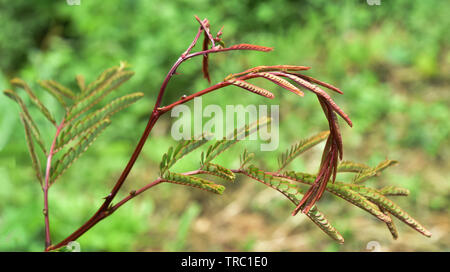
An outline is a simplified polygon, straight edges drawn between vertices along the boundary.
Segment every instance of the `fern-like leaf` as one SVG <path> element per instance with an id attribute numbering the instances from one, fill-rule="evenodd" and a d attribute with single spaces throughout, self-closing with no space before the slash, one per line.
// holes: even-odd
<path id="1" fill-rule="evenodd" d="M 84 93 L 85 91 L 86 86 L 85 85 L 85 80 L 84 76 L 80 75 L 77 75 L 76 78 L 77 84 L 79 88 L 81 93 Z"/>
<path id="2" fill-rule="evenodd" d="M 119 66 L 115 66 L 107 69 L 100 74 L 99 77 L 84 88 L 85 91 L 80 95 L 81 96 L 77 99 L 80 100 L 104 87 L 109 84 L 108 81 L 109 80 L 114 76 L 123 71 L 128 67 L 126 63 L 125 62 L 121 62 Z"/>
<path id="3" fill-rule="evenodd" d="M 24 122 L 26 122 L 32 134 L 36 140 L 38 144 L 44 153 L 47 154 L 45 146 L 41 138 L 39 130 L 31 116 L 24 102 L 23 101 L 14 91 L 10 90 L 5 90 L 4 93 L 6 95 L 18 104 L 21 109 L 23 115 L 22 115 Z"/>
<path id="4" fill-rule="evenodd" d="M 285 73 L 279 72 L 281 73 L 274 73 L 277 75 L 286 77 L 292 80 L 300 86 L 301 86 L 311 91 L 317 95 L 318 96 L 322 97 L 330 107 L 346 121 L 350 127 L 352 127 L 352 123 L 350 119 L 346 113 L 338 106 L 326 92 L 319 87 L 293 74 Z"/>
<path id="5" fill-rule="evenodd" d="M 204 168 L 203 166 L 202 172 L 208 174 L 216 176 L 231 182 L 234 182 L 235 178 L 235 174 L 230 170 L 229 169 L 219 165 L 211 163 L 207 163 Z"/>
<path id="6" fill-rule="evenodd" d="M 163 180 L 166 182 L 178 184 L 185 185 L 197 188 L 218 194 L 222 194 L 225 189 L 225 187 L 221 185 L 215 183 L 202 178 L 184 175 L 167 171 L 166 171 L 163 176 Z"/>
<path id="7" fill-rule="evenodd" d="M 370 166 L 361 163 L 357 163 L 349 161 L 342 161 L 338 166 L 337 171 L 340 172 L 355 172 L 357 173 L 370 169 Z"/>
<path id="8" fill-rule="evenodd" d="M 77 138 L 81 137 L 100 121 L 106 118 L 110 119 L 113 115 L 129 106 L 138 100 L 143 97 L 143 93 L 133 93 L 115 99 L 111 102 L 102 108 L 92 113 L 80 120 L 73 124 L 68 125 L 68 127 L 61 133 L 56 150 L 60 150 L 61 148 Z"/>
<path id="9" fill-rule="evenodd" d="M 265 97 L 271 99 L 275 98 L 274 97 L 273 93 L 267 90 L 242 80 L 231 79 L 230 81 L 232 85 L 234 85 L 251 92 Z"/>
<path id="10" fill-rule="evenodd" d="M 376 205 L 371 202 L 363 195 L 358 193 L 339 183 L 328 183 L 326 186 L 326 190 L 358 207 L 368 212 L 384 222 L 390 222 L 390 218 L 380 211 Z M 284 173 L 283 176 L 296 181 L 311 185 L 313 185 L 316 177 L 313 175 L 308 174 L 299 172 L 290 171 Z"/>
<path id="11" fill-rule="evenodd" d="M 48 86 L 52 87 L 54 91 L 55 91 L 61 95 L 73 100 L 77 97 L 76 96 L 73 92 L 73 91 L 59 83 L 55 81 L 51 80 L 44 80 L 46 86 Z"/>
<path id="12" fill-rule="evenodd" d="M 163 154 L 162 160 L 160 164 L 160 175 L 162 175 L 171 167 L 178 161 L 188 154 L 201 146 L 207 142 L 206 135 L 202 135 L 201 139 L 195 140 L 184 140 L 179 142 L 175 148 L 170 147 L 167 153 Z"/>
<path id="13" fill-rule="evenodd" d="M 408 189 L 395 186 L 387 186 L 382 188 L 378 191 L 383 195 L 388 196 L 407 196 L 411 193 L 410 192 Z"/>
<path id="14" fill-rule="evenodd" d="M 394 165 L 398 162 L 394 160 L 386 160 L 382 162 L 377 166 L 373 168 L 368 169 L 361 172 L 354 178 L 353 183 L 358 184 L 362 183 L 370 178 L 377 176 L 384 170 L 389 167 Z"/>
<path id="15" fill-rule="evenodd" d="M 105 82 L 100 83 L 91 90 L 88 89 L 85 96 L 74 104 L 69 111 L 67 118 L 68 122 L 76 118 L 91 108 L 98 103 L 107 95 L 112 91 L 116 89 L 122 85 L 126 81 L 130 79 L 135 73 L 131 71 L 118 71 L 106 79 Z"/>
<path id="16" fill-rule="evenodd" d="M 38 81 L 38 83 L 41 87 L 52 95 L 59 103 L 63 108 L 67 109 L 69 106 L 63 97 L 63 94 L 61 93 L 55 88 L 50 84 L 48 80 L 41 80 L 43 81 Z"/>
<path id="17" fill-rule="evenodd" d="M 54 183 L 72 164 L 77 159 L 81 156 L 81 154 L 85 152 L 101 132 L 111 123 L 109 119 L 103 119 L 96 124 L 85 136 L 81 138 L 75 146 L 70 148 L 56 163 L 52 171 L 51 179 L 51 183 Z"/>
<path id="18" fill-rule="evenodd" d="M 414 229 L 425 236 L 431 237 L 431 232 L 429 231 L 413 218 L 405 211 L 392 201 L 384 196 L 380 193 L 373 189 L 363 186 L 351 186 L 352 190 L 354 190 L 363 195 L 372 202 L 381 207 L 388 212 L 396 217 L 400 220 Z"/>
<path id="19" fill-rule="evenodd" d="M 20 113 L 20 118 L 24 126 L 25 130 L 25 135 L 28 148 L 32 162 L 33 169 L 37 178 L 40 183 L 42 188 L 44 180 L 42 175 L 40 162 L 38 157 L 35 151 L 34 145 L 31 133 L 31 128 L 30 128 L 28 123 L 25 119 L 23 113 Z"/>
<path id="20" fill-rule="evenodd" d="M 202 167 L 207 164 L 211 162 L 212 160 L 231 147 L 239 141 L 239 139 L 243 139 L 249 135 L 257 131 L 262 127 L 265 126 L 271 122 L 271 118 L 264 117 L 251 124 L 238 129 L 234 130 L 233 135 L 228 135 L 225 139 L 217 141 L 212 145 L 208 147 L 206 154 L 202 153 L 201 162 Z"/>
<path id="21" fill-rule="evenodd" d="M 301 74 L 295 74 L 295 75 L 304 79 L 312 83 L 315 83 L 327 88 L 341 94 L 343 94 L 343 92 L 338 88 L 332 85 L 321 81 L 316 79 L 309 76 L 308 76 Z"/>
<path id="22" fill-rule="evenodd" d="M 383 207 L 379 206 L 379 208 L 387 217 L 388 215 L 390 219 L 391 217 L 391 222 L 386 222 L 386 225 L 392 236 L 394 240 L 397 240 L 399 236 L 398 233 L 398 231 L 395 224 L 390 215 Z"/>
<path id="23" fill-rule="evenodd" d="M 258 73 L 254 75 L 257 76 L 259 76 L 264 78 L 274 83 L 291 92 L 299 96 L 304 96 L 304 94 L 303 92 L 288 81 L 282 78 L 271 73 L 267 73 L 263 72 L 262 73 Z"/>
<path id="24" fill-rule="evenodd" d="M 15 78 L 11 80 L 11 84 L 18 87 L 22 88 L 27 94 L 30 98 L 31 100 L 41 112 L 52 124 L 56 126 L 56 122 L 53 117 L 51 113 L 49 111 L 34 93 L 31 89 L 26 82 L 18 78 Z"/>
<path id="25" fill-rule="evenodd" d="M 240 158 L 240 168 L 238 169 L 245 169 L 246 165 L 254 158 L 254 153 L 248 153 L 247 149 L 245 149 L 244 152 Z"/>
<path id="26" fill-rule="evenodd" d="M 289 181 L 269 175 L 264 172 L 253 165 L 248 166 L 248 171 L 243 171 L 242 173 L 280 192 L 292 202 L 296 205 L 298 205 L 303 197 L 303 195 L 297 185 L 289 182 Z M 330 223 L 323 214 L 319 211 L 315 205 L 308 211 L 306 215 L 323 231 L 330 237 L 340 243 L 344 243 L 344 239 L 340 233 Z"/>
<path id="27" fill-rule="evenodd" d="M 320 133 L 319 133 L 307 139 L 303 140 L 296 144 L 292 146 L 284 153 L 279 157 L 279 171 L 283 170 L 290 163 L 298 156 L 324 140 L 329 136 L 329 131 L 325 131 Z"/>

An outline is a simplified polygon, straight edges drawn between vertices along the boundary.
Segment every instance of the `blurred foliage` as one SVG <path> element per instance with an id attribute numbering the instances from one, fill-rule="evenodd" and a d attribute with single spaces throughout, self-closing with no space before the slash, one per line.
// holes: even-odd
<path id="1" fill-rule="evenodd" d="M 401 163 L 374 182 L 405 187 L 411 191 L 411 197 L 398 203 L 433 232 L 431 240 L 421 237 L 411 230 L 400 228 L 400 239 L 394 243 L 382 224 L 375 225 L 346 205 L 335 205 L 336 198 L 326 195 L 319 205 L 328 210 L 329 218 L 347 240 L 345 245 L 336 245 L 301 216 L 290 217 L 291 207 L 277 194 L 247 180 L 241 180 L 229 187 L 222 197 L 164 184 L 138 198 L 95 227 L 79 240 L 82 251 L 97 250 L 117 251 L 146 250 L 316 250 L 323 251 L 364 250 L 367 242 L 377 239 L 385 250 L 450 250 L 448 208 L 450 204 L 449 169 L 450 100 L 449 3 L 445 1 L 381 1 L 381 6 L 370 6 L 364 1 L 333 2 L 322 0 L 225 1 L 181 0 L 160 2 L 143 0 L 98 2 L 81 0 L 81 6 L 68 6 L 65 1 L 44 0 L 32 4 L 24 0 L 10 1 L 0 0 L 0 89 L 10 88 L 9 79 L 17 76 L 26 80 L 47 105 L 56 105 L 56 101 L 36 85 L 38 79 L 54 79 L 75 89 L 74 75 L 83 74 L 89 83 L 104 69 L 126 60 L 137 74 L 119 92 L 143 91 L 146 95 L 142 100 L 122 113 L 98 141 L 50 191 L 50 209 L 53 239 L 60 240 L 73 231 L 93 213 L 124 166 L 142 130 L 162 80 L 170 67 L 191 41 L 198 27 L 193 14 L 209 18 L 214 33 L 224 24 L 224 39 L 227 44 L 246 42 L 276 47 L 273 53 L 235 52 L 210 57 L 212 81 L 218 81 L 228 74 L 259 65 L 291 64 L 312 66 L 309 74 L 341 88 L 345 94 L 333 97 L 352 119 L 355 128 L 343 127 L 344 157 L 374 166 L 386 157 L 397 160 Z M 43 206 L 42 194 L 35 182 L 16 105 L 3 96 L 0 103 L 0 251 L 42 250 L 44 242 Z M 281 104 L 280 153 L 297 140 L 326 129 L 327 125 L 313 95 L 307 95 L 301 99 L 285 92 L 275 92 L 274 104 Z M 155 177 L 161 155 L 174 142 L 169 136 L 171 118 L 162 118 L 156 127 L 124 189 L 135 189 Z M 207 85 L 200 74 L 202 60 L 196 59 L 182 65 L 169 87 L 166 103 Z M 237 91 L 241 96 L 240 102 L 262 104 L 266 101 L 230 87 L 214 95 L 205 96 L 204 103 L 235 104 Z M 315 171 L 320 155 L 320 148 L 293 162 L 293 169 Z M 220 164 L 237 166 L 238 155 L 245 144 L 241 143 L 221 158 Z M 41 128 L 46 124 L 37 112 L 30 111 Z M 48 126 L 43 138 L 50 139 L 54 131 Z M 276 167 L 276 160 L 264 159 L 268 167 Z M 256 157 L 264 158 L 264 152 L 257 152 Z M 253 143 L 246 143 L 250 150 Z"/>

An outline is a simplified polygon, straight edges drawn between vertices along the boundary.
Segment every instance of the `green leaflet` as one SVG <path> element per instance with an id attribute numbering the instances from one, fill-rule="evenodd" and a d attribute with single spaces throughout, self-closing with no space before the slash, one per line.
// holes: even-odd
<path id="1" fill-rule="evenodd" d="M 318 227 L 333 239 L 342 244 L 344 243 L 344 239 L 340 233 L 338 232 L 336 228 L 334 228 L 324 215 L 324 214 L 320 212 L 318 208 L 314 205 L 310 210 L 307 215 Z M 298 203 L 295 205 L 298 205 L 299 201 Z"/>
<path id="2" fill-rule="evenodd" d="M 370 169 L 370 166 L 361 163 L 357 163 L 349 161 L 343 161 L 338 165 L 337 172 L 362 172 L 362 171 Z"/>
<path id="3" fill-rule="evenodd" d="M 134 94 L 125 95 L 121 97 L 117 98 L 102 108 L 90 114 L 82 119 L 78 121 L 74 124 L 70 124 L 61 134 L 58 140 L 57 149 L 55 150 L 60 150 L 64 146 L 77 138 L 83 136 L 87 132 L 100 121 L 106 118 L 111 118 L 111 116 L 123 109 L 129 106 L 133 103 L 143 97 L 143 93 L 132 93 Z"/>
<path id="4" fill-rule="evenodd" d="M 5 90 L 4 93 L 6 95 L 17 103 L 20 107 L 22 111 L 23 115 L 23 119 L 28 125 L 32 134 L 36 140 L 38 144 L 44 153 L 47 154 L 45 146 L 41 138 L 39 130 L 36 125 L 28 111 L 28 110 L 22 99 L 13 91 L 11 90 Z"/>
<path id="5" fill-rule="evenodd" d="M 99 122 L 83 137 L 79 140 L 77 144 L 69 149 L 56 163 L 52 170 L 51 179 L 51 183 L 55 182 L 71 165 L 79 156 L 87 150 L 92 143 L 97 137 L 111 122 L 109 119 L 104 119 Z"/>
<path id="6" fill-rule="evenodd" d="M 393 221 L 389 213 L 383 208 L 380 206 L 379 205 L 380 210 L 387 216 L 389 216 L 389 218 L 391 218 L 391 222 L 387 222 L 386 224 L 394 240 L 397 240 L 399 235 L 398 236 L 398 232 L 394 222 Z"/>
<path id="7" fill-rule="evenodd" d="M 240 158 L 240 169 L 245 169 L 245 167 L 254 157 L 254 153 L 248 153 L 247 149 L 245 149 L 244 152 Z"/>
<path id="8" fill-rule="evenodd" d="M 121 62 L 119 66 L 115 66 L 107 69 L 94 81 L 90 83 L 87 87 L 84 88 L 84 91 L 80 97 L 81 98 L 83 98 L 94 92 L 100 88 L 102 88 L 102 85 L 107 84 L 108 84 L 108 80 L 112 78 L 112 76 L 113 76 L 127 68 L 127 66 L 125 63 Z"/>
<path id="9" fill-rule="evenodd" d="M 208 174 L 216 176 L 229 181 L 232 182 L 234 182 L 235 178 L 235 174 L 230 170 L 229 169 L 219 165 L 211 163 L 209 163 L 203 168 L 203 172 L 207 173 Z"/>
<path id="10" fill-rule="evenodd" d="M 163 156 L 160 165 L 160 175 L 162 175 L 179 160 L 202 145 L 208 141 L 204 134 L 201 139 L 197 140 L 184 140 L 179 142 L 175 148 L 170 147 L 167 153 L 163 154 Z"/>
<path id="11" fill-rule="evenodd" d="M 43 104 L 36 96 L 26 82 L 18 78 L 15 78 L 11 80 L 11 84 L 12 84 L 23 89 L 27 93 L 31 100 L 43 114 L 50 122 L 56 126 L 56 122 L 51 114 L 48 110 Z"/>
<path id="12" fill-rule="evenodd" d="M 38 84 L 47 91 L 65 108 L 69 107 L 68 106 L 61 93 L 55 88 L 50 84 L 48 80 L 44 80 L 42 81 L 38 81 Z"/>
<path id="13" fill-rule="evenodd" d="M 295 185 L 286 180 L 276 177 L 267 174 L 253 165 L 249 165 L 247 172 L 252 177 L 265 184 L 281 192 L 282 193 L 293 202 L 297 202 L 300 201 L 302 195 L 299 188 Z"/>
<path id="14" fill-rule="evenodd" d="M 215 183 L 202 178 L 184 175 L 167 171 L 166 171 L 163 176 L 164 181 L 172 183 L 185 185 L 198 188 L 201 189 L 218 194 L 222 194 L 225 189 L 225 187 L 221 185 Z"/>
<path id="15" fill-rule="evenodd" d="M 220 140 L 215 142 L 214 144 L 209 146 L 207 150 L 206 155 L 202 152 L 201 157 L 202 170 L 205 165 L 206 165 L 210 163 L 211 161 L 222 153 L 229 148 L 238 142 L 239 141 L 235 139 L 233 140 L 229 140 L 223 139 L 225 140 Z"/>
<path id="16" fill-rule="evenodd" d="M 408 225 L 417 231 L 425 236 L 430 237 L 431 233 L 418 222 L 396 204 L 392 201 L 381 194 L 374 189 L 363 186 L 351 186 L 352 190 L 356 190 L 359 193 L 363 195 L 372 202 L 376 204 Z"/>
<path id="17" fill-rule="evenodd" d="M 363 171 L 356 175 L 352 183 L 359 184 L 371 178 L 380 174 L 380 172 L 389 167 L 398 163 L 394 160 L 386 160 L 382 162 L 377 166 Z"/>
<path id="18" fill-rule="evenodd" d="M 390 222 L 390 218 L 380 211 L 376 205 L 372 203 L 361 194 L 352 190 L 344 184 L 338 183 L 340 182 L 335 182 L 335 184 L 331 183 L 328 183 L 325 189 L 358 207 L 368 212 L 384 222 Z M 298 172 L 291 171 L 285 172 L 283 176 L 304 183 L 311 185 L 314 184 L 315 176 Z"/>
<path id="19" fill-rule="evenodd" d="M 38 157 L 35 152 L 33 140 L 32 139 L 31 130 L 28 123 L 26 121 L 24 117 L 23 113 L 20 113 L 20 118 L 24 126 L 25 130 L 26 141 L 28 146 L 28 148 L 32 162 L 32 165 L 35 172 L 36 176 L 42 187 L 43 185 L 44 180 L 42 176 L 41 169 L 40 161 L 39 161 Z"/>
<path id="20" fill-rule="evenodd" d="M 212 145 L 208 147 L 206 154 L 202 153 L 201 157 L 201 161 L 202 167 L 211 162 L 215 158 L 242 139 L 257 131 L 262 127 L 267 125 L 271 122 L 271 118 L 264 117 L 259 119 L 255 122 L 249 125 L 245 125 L 244 127 L 234 130 L 233 135 L 228 135 L 225 139 L 217 141 Z"/>
<path id="21" fill-rule="evenodd" d="M 109 78 L 103 83 L 98 86 L 91 91 L 89 90 L 86 91 L 86 97 L 83 93 L 79 100 L 70 108 L 67 118 L 68 122 L 76 118 L 91 108 L 98 103 L 107 95 L 112 91 L 116 89 L 122 85 L 126 81 L 130 79 L 135 73 L 131 71 L 119 71 Z"/>
<path id="22" fill-rule="evenodd" d="M 77 75 L 76 78 L 77 84 L 82 94 L 83 93 L 85 92 L 86 85 L 85 87 L 85 80 L 84 76 L 80 75 Z"/>
<path id="23" fill-rule="evenodd" d="M 279 163 L 279 172 L 283 169 L 298 156 L 324 140 L 328 137 L 329 133 L 329 131 L 325 131 L 320 133 L 319 133 L 307 139 L 301 141 L 296 144 L 291 146 L 285 153 L 281 154 L 278 161 Z"/>
<path id="24" fill-rule="evenodd" d="M 303 197 L 303 195 L 297 185 L 290 182 L 286 180 L 269 175 L 264 172 L 253 165 L 248 166 L 248 170 L 243 172 L 246 175 L 268 186 L 273 188 L 281 193 L 297 206 Z M 316 225 L 330 237 L 340 243 L 344 243 L 344 239 L 340 233 L 334 228 L 322 213 L 318 210 L 316 206 L 313 206 L 307 214 L 308 218 L 312 220 Z"/>
<path id="25" fill-rule="evenodd" d="M 45 85 L 50 87 L 59 94 L 73 100 L 76 98 L 75 94 L 68 88 L 57 82 L 53 80 L 45 80 L 42 82 L 45 82 Z"/>
<path id="26" fill-rule="evenodd" d="M 379 190 L 379 191 L 382 195 L 389 196 L 408 196 L 410 192 L 408 189 L 395 186 L 386 186 Z"/>

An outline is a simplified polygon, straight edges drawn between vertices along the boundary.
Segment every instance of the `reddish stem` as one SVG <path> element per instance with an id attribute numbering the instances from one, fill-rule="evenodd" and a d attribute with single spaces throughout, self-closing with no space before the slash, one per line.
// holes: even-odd
<path id="1" fill-rule="evenodd" d="M 217 84 L 196 94 L 190 96 L 189 99 L 183 99 L 176 102 L 169 106 L 164 108 L 165 110 L 159 108 L 165 91 L 169 81 L 175 73 L 180 64 L 186 60 L 205 53 L 205 51 L 198 52 L 193 54 L 189 54 L 191 49 L 194 47 L 201 33 L 200 29 L 196 36 L 188 48 L 174 64 L 166 76 L 161 86 L 158 96 L 146 127 L 130 159 L 118 180 L 108 196 L 106 197 L 104 202 L 94 215 L 90 219 L 74 232 L 59 243 L 55 245 L 47 247 L 47 250 L 54 250 L 60 248 L 68 243 L 77 239 L 101 220 L 107 216 L 113 211 L 129 200 L 127 199 L 111 207 L 110 205 L 112 201 L 117 194 L 127 177 L 135 163 L 151 131 L 159 117 L 176 105 L 187 102 L 196 96 L 202 95 L 206 93 L 219 88 Z M 145 189 L 143 187 L 142 192 L 159 183 L 159 182 Z M 222 87 L 228 85 L 222 83 Z"/>
<path id="2" fill-rule="evenodd" d="M 51 165 L 53 157 L 56 144 L 56 141 L 61 131 L 65 124 L 64 123 L 65 119 L 63 118 L 61 122 L 57 127 L 57 129 L 50 148 L 49 153 L 47 157 L 47 162 L 45 176 L 45 182 L 43 187 L 44 201 L 44 210 L 43 210 L 45 225 L 45 249 L 47 249 L 51 244 L 51 237 L 50 228 L 49 215 L 48 192 L 50 185 L 50 175 Z"/>

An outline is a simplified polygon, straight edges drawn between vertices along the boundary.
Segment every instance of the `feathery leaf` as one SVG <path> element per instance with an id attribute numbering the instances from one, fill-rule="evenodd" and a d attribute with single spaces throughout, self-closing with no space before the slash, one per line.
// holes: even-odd
<path id="1" fill-rule="evenodd" d="M 343 199 L 364 210 L 370 213 L 379 219 L 385 222 L 390 222 L 388 217 L 378 209 L 378 207 L 367 199 L 362 195 L 339 183 L 332 184 L 331 182 L 326 185 L 326 190 Z M 284 172 L 283 176 L 306 184 L 313 185 L 316 177 L 312 175 L 294 171 Z"/>
<path id="2" fill-rule="evenodd" d="M 53 117 L 49 111 L 38 98 L 31 89 L 26 82 L 18 78 L 15 78 L 11 80 L 11 84 L 12 84 L 23 89 L 27 94 L 30 98 L 31 100 L 42 113 L 52 124 L 56 125 L 56 123 Z"/>
<path id="3" fill-rule="evenodd" d="M 175 148 L 171 147 L 170 148 L 167 153 L 163 154 L 162 160 L 160 164 L 160 175 L 162 175 L 179 160 L 183 158 L 186 155 L 193 151 L 207 142 L 206 135 L 202 135 L 201 139 L 195 140 L 183 140 L 179 142 Z"/>
<path id="4" fill-rule="evenodd" d="M 49 86 L 53 88 L 53 90 L 54 90 L 61 95 L 66 97 L 72 100 L 74 100 L 76 97 L 72 90 L 55 81 L 51 80 L 44 80 L 46 86 Z"/>
<path id="5" fill-rule="evenodd" d="M 408 196 L 410 192 L 408 189 L 395 186 L 386 186 L 379 190 L 380 193 L 386 196 Z"/>
<path id="6" fill-rule="evenodd" d="M 318 84 L 329 89 L 341 94 L 343 94 L 343 92 L 338 88 L 330 84 L 323 82 L 312 77 L 301 74 L 295 74 L 295 75 L 304 79 L 310 82 Z"/>
<path id="7" fill-rule="evenodd" d="M 166 171 L 163 176 L 164 181 L 171 183 L 179 184 L 194 187 L 201 189 L 218 194 L 222 194 L 225 189 L 225 187 L 221 185 L 215 183 L 202 178 L 184 175 L 167 171 Z"/>
<path id="8" fill-rule="evenodd" d="M 85 80 L 84 76 L 80 75 L 77 75 L 76 78 L 77 84 L 79 88 L 81 93 L 83 93 L 84 92 L 86 87 L 85 84 Z"/>
<path id="9" fill-rule="evenodd" d="M 251 44 L 238 44 L 227 48 L 221 49 L 223 50 L 227 50 L 225 49 L 232 50 L 252 50 L 257 51 L 268 52 L 273 50 L 273 48 L 262 46 L 255 45 Z"/>
<path id="10" fill-rule="evenodd" d="M 119 71 L 107 79 L 97 87 L 95 87 L 92 91 L 88 90 L 86 92 L 87 95 L 71 107 L 67 118 L 69 122 L 82 114 L 91 108 L 98 103 L 107 95 L 112 91 L 116 89 L 122 85 L 126 81 L 130 79 L 135 73 L 131 71 Z"/>
<path id="11" fill-rule="evenodd" d="M 292 202 L 296 205 L 299 205 L 300 200 L 304 197 L 297 185 L 293 184 L 286 180 L 269 175 L 264 172 L 253 165 L 249 165 L 248 171 L 241 172 L 244 174 L 280 192 Z M 317 208 L 314 204 L 306 215 L 323 231 L 333 239 L 340 243 L 344 243 L 344 239 L 340 233 L 335 229 L 325 217 Z"/>
<path id="12" fill-rule="evenodd" d="M 235 178 L 235 174 L 230 170 L 229 169 L 219 165 L 211 163 L 207 163 L 204 168 L 203 166 L 202 172 L 204 172 L 207 174 L 213 175 L 221 178 L 231 182 L 234 182 Z"/>
<path id="13" fill-rule="evenodd" d="M 292 80 L 299 85 L 313 92 L 317 95 L 324 98 L 325 99 L 327 104 L 347 122 L 350 127 L 352 127 L 352 123 L 350 119 L 346 113 L 338 106 L 326 92 L 319 87 L 293 74 L 285 73 L 279 72 L 281 73 L 274 73 L 277 75 L 286 77 Z"/>
<path id="14" fill-rule="evenodd" d="M 22 111 L 23 115 L 23 119 L 28 125 L 32 134 L 36 140 L 38 144 L 44 153 L 45 154 L 47 154 L 45 146 L 41 138 L 39 130 L 32 118 L 24 102 L 23 101 L 14 91 L 10 90 L 5 90 L 4 93 L 6 95 L 17 103 L 20 107 Z"/>
<path id="15" fill-rule="evenodd" d="M 362 183 L 372 177 L 377 176 L 384 170 L 389 167 L 394 165 L 398 162 L 394 160 L 385 160 L 375 167 L 361 172 L 357 175 L 355 177 L 353 181 L 353 183 L 358 184 Z"/>
<path id="16" fill-rule="evenodd" d="M 370 166 L 360 163 L 357 163 L 349 161 L 342 161 L 338 166 L 337 171 L 340 172 L 359 172 L 364 171 L 371 168 L 370 167 Z"/>
<path id="17" fill-rule="evenodd" d="M 234 85 L 249 91 L 256 94 L 263 96 L 267 98 L 273 99 L 275 97 L 274 96 L 271 92 L 267 90 L 254 85 L 245 81 L 234 79 L 232 79 L 228 81 L 230 81 L 232 85 Z"/>
<path id="18" fill-rule="evenodd" d="M 143 93 L 133 93 L 115 99 L 108 104 L 102 108 L 92 113 L 80 120 L 73 124 L 68 125 L 66 129 L 62 132 L 58 140 L 57 150 L 58 150 L 70 142 L 77 138 L 82 136 L 87 132 L 101 120 L 108 118 L 110 119 L 113 115 L 129 106 L 138 100 L 143 97 Z"/>
<path id="19" fill-rule="evenodd" d="M 283 169 L 290 163 L 298 156 L 324 140 L 329 136 L 329 131 L 326 131 L 319 133 L 307 139 L 305 139 L 291 146 L 285 153 L 281 154 L 280 158 L 279 159 L 279 172 Z"/>
<path id="20" fill-rule="evenodd" d="M 35 172 L 35 174 L 42 187 L 43 185 L 44 180 L 42 175 L 40 162 L 38 157 L 35 151 L 34 145 L 31 133 L 31 128 L 30 128 L 28 123 L 25 119 L 23 113 L 20 113 L 20 118 L 24 126 L 25 130 L 26 141 L 28 146 L 28 148 L 32 162 L 32 165 Z"/>
<path id="21" fill-rule="evenodd" d="M 254 157 L 254 153 L 248 153 L 247 149 L 245 149 L 244 152 L 240 158 L 240 168 L 238 169 L 245 169 L 245 167 Z"/>
<path id="22" fill-rule="evenodd" d="M 55 88 L 50 84 L 48 80 L 39 80 L 38 83 L 42 88 L 48 92 L 59 102 L 61 106 L 65 108 L 65 109 L 68 108 L 68 104 L 67 103 L 64 99 L 62 94 Z"/>
<path id="23" fill-rule="evenodd" d="M 274 83 L 291 92 L 299 96 L 304 96 L 304 94 L 303 92 L 288 81 L 282 78 L 271 73 L 262 72 L 260 73 L 255 74 L 255 76 L 259 76 L 264 78 Z"/>
<path id="24" fill-rule="evenodd" d="M 239 73 L 233 74 L 231 74 L 225 78 L 225 81 L 240 76 L 252 73 L 266 72 L 281 71 L 285 72 L 290 71 L 296 71 L 307 70 L 311 68 L 309 67 L 302 66 L 288 65 L 275 65 L 273 66 L 257 66 Z"/>
<path id="25" fill-rule="evenodd" d="M 381 211 L 387 216 L 389 216 L 390 219 L 391 217 L 391 222 L 386 222 L 386 224 L 394 240 L 397 240 L 399 235 L 398 234 L 397 228 L 396 228 L 395 224 L 390 215 L 385 209 L 380 206 L 378 206 Z"/>
<path id="26" fill-rule="evenodd" d="M 427 237 L 431 237 L 431 232 L 430 232 L 418 222 L 396 204 L 392 201 L 381 194 L 374 189 L 363 186 L 351 186 L 352 190 L 354 190 L 363 195 L 372 202 L 381 207 L 385 210 L 399 219 L 420 233 Z"/>
<path id="27" fill-rule="evenodd" d="M 249 125 L 245 125 L 244 127 L 234 130 L 233 135 L 229 135 L 223 140 L 216 141 L 213 145 L 209 146 L 205 156 L 202 155 L 202 166 L 211 162 L 215 158 L 238 142 L 241 139 L 243 139 L 249 135 L 257 131 L 262 127 L 266 125 L 271 122 L 271 118 L 264 117 L 259 119 L 255 122 Z"/>
<path id="28" fill-rule="evenodd" d="M 81 154 L 85 152 L 101 132 L 111 123 L 109 119 L 104 119 L 99 122 L 82 138 L 78 142 L 75 146 L 70 148 L 56 163 L 52 170 L 51 179 L 51 183 L 55 182 L 72 164 L 77 159 L 81 156 Z"/>

